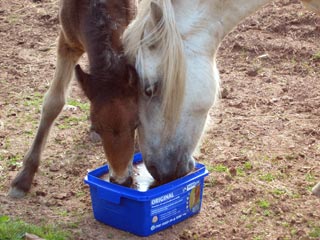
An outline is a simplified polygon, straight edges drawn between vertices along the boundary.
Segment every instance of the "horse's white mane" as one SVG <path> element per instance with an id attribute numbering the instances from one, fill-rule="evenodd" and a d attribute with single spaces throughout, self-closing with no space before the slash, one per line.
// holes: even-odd
<path id="1" fill-rule="evenodd" d="M 165 126 L 166 130 L 172 130 L 178 122 L 183 101 L 184 95 L 186 76 L 186 70 L 182 38 L 176 26 L 175 15 L 171 0 L 142 0 L 137 2 L 138 4 L 137 15 L 135 19 L 128 27 L 123 36 L 123 42 L 125 46 L 126 54 L 131 61 L 135 61 L 137 69 L 143 82 L 145 79 L 143 69 L 144 68 L 142 47 L 147 47 L 157 43 L 159 48 L 161 49 L 161 56 L 160 75 L 162 82 L 158 84 L 161 86 L 162 108 L 165 119 Z M 153 3 L 157 4 L 161 9 L 163 15 L 161 19 L 153 29 L 145 35 L 146 30 L 152 20 L 151 14 L 151 4 Z"/>

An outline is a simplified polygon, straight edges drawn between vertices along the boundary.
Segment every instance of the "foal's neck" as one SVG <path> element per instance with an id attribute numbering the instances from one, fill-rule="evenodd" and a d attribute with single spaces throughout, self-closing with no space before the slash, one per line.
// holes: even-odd
<path id="1" fill-rule="evenodd" d="M 114 22 L 110 18 L 109 13 L 107 9 L 106 3 L 96 0 L 92 0 L 86 16 L 84 27 L 86 47 L 88 57 L 90 65 L 90 72 L 95 75 L 97 73 L 103 72 L 104 70 L 108 71 L 108 70 L 114 63 L 117 56 L 112 47 L 112 30 Z"/>

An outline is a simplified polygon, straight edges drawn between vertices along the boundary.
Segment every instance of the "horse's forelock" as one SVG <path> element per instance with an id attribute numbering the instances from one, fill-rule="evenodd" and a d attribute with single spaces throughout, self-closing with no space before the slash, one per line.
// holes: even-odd
<path id="1" fill-rule="evenodd" d="M 144 82 L 143 62 L 144 58 L 143 53 L 143 48 L 157 41 L 161 50 L 161 66 L 162 72 L 159 74 L 162 78 L 161 86 L 162 104 L 162 109 L 165 119 L 165 133 L 168 134 L 174 129 L 178 122 L 183 102 L 186 77 L 186 70 L 182 38 L 176 25 L 174 8 L 171 0 L 142 0 L 139 4 L 136 18 L 129 26 L 125 32 L 123 38 L 127 56 L 133 61 L 135 61 L 142 80 Z M 160 22 L 149 32 L 145 34 L 149 23 L 152 21 L 150 14 L 151 7 L 150 9 L 151 2 L 156 3 L 162 10 L 163 16 Z"/>

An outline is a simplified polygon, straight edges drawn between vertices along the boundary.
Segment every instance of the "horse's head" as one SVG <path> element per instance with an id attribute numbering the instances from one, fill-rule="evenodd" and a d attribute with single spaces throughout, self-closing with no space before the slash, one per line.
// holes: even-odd
<path id="1" fill-rule="evenodd" d="M 181 32 L 190 30 L 176 19 L 179 14 L 180 18 L 183 12 L 176 13 L 175 1 L 167 0 L 145 0 L 140 2 L 136 19 L 131 23 L 125 32 L 123 36 L 126 53 L 130 60 L 135 65 L 141 80 L 139 100 L 139 109 L 140 125 L 138 129 L 140 147 L 146 166 L 153 177 L 162 183 L 178 178 L 192 171 L 194 167 L 194 160 L 192 156 L 202 133 L 207 118 L 207 114 L 215 99 L 217 87 L 211 80 L 212 76 L 212 61 L 196 56 L 187 57 L 185 52 L 190 50 L 193 45 L 189 46 Z M 176 1 L 182 4 L 189 4 L 193 1 Z M 184 14 L 194 14 L 190 9 Z M 197 68 L 202 64 L 203 68 Z"/>
<path id="2" fill-rule="evenodd" d="M 114 68 L 109 68 L 98 73 L 92 74 L 86 74 L 78 64 L 75 69 L 76 76 L 85 94 L 91 102 L 90 113 L 92 124 L 96 132 L 100 135 L 106 156 L 108 160 L 110 168 L 110 181 L 123 185 L 129 186 L 132 182 L 131 171 L 131 162 L 134 150 L 134 138 L 135 130 L 138 124 L 138 77 L 134 68 L 127 64 L 124 60 L 120 60 Z"/>

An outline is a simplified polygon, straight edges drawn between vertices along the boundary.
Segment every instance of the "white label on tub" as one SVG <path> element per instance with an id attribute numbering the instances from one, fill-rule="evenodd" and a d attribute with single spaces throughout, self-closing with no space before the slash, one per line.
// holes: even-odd
<path id="1" fill-rule="evenodd" d="M 165 195 L 159 197 L 151 200 L 151 205 L 155 205 L 161 203 L 170 199 L 174 198 L 174 193 L 172 192 L 170 193 L 169 193 Z"/>
<path id="2" fill-rule="evenodd" d="M 202 194 L 201 185 L 201 181 L 196 180 L 178 188 L 169 193 L 168 193 L 156 198 L 153 198 L 150 202 L 150 219 L 149 226 L 151 231 L 155 231 L 156 229 L 163 228 L 170 225 L 182 220 L 196 213 L 200 210 L 201 202 L 201 192 Z"/>
<path id="3" fill-rule="evenodd" d="M 191 183 L 187 185 L 187 191 L 188 191 L 196 187 L 199 183 L 199 181 L 198 181 Z"/>

